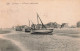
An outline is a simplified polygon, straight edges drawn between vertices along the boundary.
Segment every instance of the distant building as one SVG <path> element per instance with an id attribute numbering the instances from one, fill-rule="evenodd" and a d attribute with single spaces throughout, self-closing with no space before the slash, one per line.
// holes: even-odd
<path id="1" fill-rule="evenodd" d="M 45 25 L 47 28 L 60 28 L 61 26 L 61 25 L 56 23 L 55 21 L 54 23 L 52 22 L 48 23 Z"/>
<path id="2" fill-rule="evenodd" d="M 76 25 L 73 25 L 69 28 L 76 28 Z"/>
<path id="3" fill-rule="evenodd" d="M 61 28 L 69 28 L 68 23 L 62 23 Z"/>
<path id="4" fill-rule="evenodd" d="M 37 24 L 36 27 L 36 29 L 41 29 L 42 28 L 42 24 Z"/>
<path id="5" fill-rule="evenodd" d="M 29 26 L 26 25 L 22 25 L 21 28 L 25 28 Z"/>
<path id="6" fill-rule="evenodd" d="M 15 30 L 18 31 L 22 31 L 22 30 L 21 26 L 15 26 Z"/>
<path id="7" fill-rule="evenodd" d="M 36 24 L 32 24 L 31 27 L 31 29 L 35 29 L 36 28 Z"/>
<path id="8" fill-rule="evenodd" d="M 80 27 L 80 21 L 78 22 L 77 23 L 77 27 Z"/>
<path id="9" fill-rule="evenodd" d="M 25 25 L 20 25 L 22 26 L 16 26 L 15 25 L 14 30 L 18 31 L 22 31 L 24 29 L 22 28 L 27 28 L 29 26 Z"/>

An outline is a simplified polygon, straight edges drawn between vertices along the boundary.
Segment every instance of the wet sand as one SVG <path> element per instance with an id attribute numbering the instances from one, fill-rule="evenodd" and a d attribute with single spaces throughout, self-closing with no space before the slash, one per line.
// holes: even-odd
<path id="1" fill-rule="evenodd" d="M 24 48 L 29 50 L 30 51 L 80 51 L 80 38 L 76 38 L 67 36 L 62 36 L 57 34 L 49 35 L 34 35 L 29 33 L 19 32 L 11 35 L 5 36 L 7 37 L 15 40 L 21 42 L 19 43 L 23 44 L 23 46 Z"/>
<path id="2" fill-rule="evenodd" d="M 21 49 L 23 50 L 21 51 L 80 51 L 80 36 L 79 36 L 80 34 L 79 32 L 77 33 L 78 32 L 74 33 L 76 32 L 71 32 L 72 30 L 72 28 L 70 32 L 68 29 L 67 33 L 65 29 L 65 31 L 60 30 L 62 31 L 57 30 L 60 32 L 55 31 L 53 34 L 54 35 L 42 35 L 38 34 L 40 35 L 34 34 L 36 35 L 32 34 L 23 32 L 19 32 L 13 31 L 13 32 L 8 34 L 4 34 L 3 37 L 11 41 L 15 44 Z M 74 37 L 77 36 L 78 36 L 78 37 Z"/>
<path id="3" fill-rule="evenodd" d="M 12 32 L 10 31 L 12 30 L 8 30 L 4 29 L 5 30 L 1 29 L 0 30 L 0 34 L 4 34 Z"/>
<path id="4" fill-rule="evenodd" d="M 20 51 L 20 50 L 15 44 L 8 40 L 2 39 L 0 37 L 0 51 Z"/>

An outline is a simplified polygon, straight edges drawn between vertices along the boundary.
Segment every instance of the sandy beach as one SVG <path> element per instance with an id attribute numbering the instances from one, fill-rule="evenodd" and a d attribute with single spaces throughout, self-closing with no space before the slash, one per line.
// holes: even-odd
<path id="1" fill-rule="evenodd" d="M 79 31 L 77 32 L 76 31 L 78 30 L 75 31 L 76 33 L 72 33 L 74 32 L 71 33 L 71 32 L 73 30 L 74 31 L 73 29 L 68 30 L 69 32 L 70 30 L 70 32 L 66 33 L 66 29 L 65 31 L 60 30 L 62 31 L 57 30 L 59 31 L 58 34 L 56 29 L 53 31 L 56 31 L 52 34 L 54 35 L 42 35 L 38 34 L 40 35 L 34 34 L 36 35 L 24 32 L 13 31 L 10 33 L 4 34 L 0 34 L 0 37 L 4 37 L 3 38 L 11 41 L 21 49 L 23 50 L 21 51 L 80 51 L 80 35 Z"/>
<path id="2" fill-rule="evenodd" d="M 0 51 L 21 51 L 19 47 L 18 49 L 18 46 L 17 46 L 12 42 L 8 40 L 0 38 Z"/>

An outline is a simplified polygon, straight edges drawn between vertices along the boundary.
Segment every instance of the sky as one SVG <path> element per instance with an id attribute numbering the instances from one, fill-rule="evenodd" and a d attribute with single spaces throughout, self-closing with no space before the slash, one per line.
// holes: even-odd
<path id="1" fill-rule="evenodd" d="M 70 25 L 76 25 L 77 22 L 80 21 L 80 1 L 78 0 L 0 0 L 0 28 L 5 28 L 14 26 L 19 25 L 29 25 L 29 21 L 27 20 L 30 20 L 34 23 L 36 24 L 37 22 L 37 12 L 45 25 L 47 23 L 50 22 L 56 22 L 60 24 L 64 23 L 68 23 Z"/>

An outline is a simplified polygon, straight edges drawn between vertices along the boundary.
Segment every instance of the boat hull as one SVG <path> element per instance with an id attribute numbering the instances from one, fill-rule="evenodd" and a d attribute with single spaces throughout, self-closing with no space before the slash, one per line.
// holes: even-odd
<path id="1" fill-rule="evenodd" d="M 23 29 L 23 32 L 30 32 L 32 30 L 30 29 Z"/>
<path id="2" fill-rule="evenodd" d="M 31 30 L 31 34 L 48 34 L 53 32 L 53 29 L 42 29 L 38 30 Z"/>
<path id="3" fill-rule="evenodd" d="M 25 32 L 30 32 L 32 30 L 28 29 L 25 29 Z"/>

